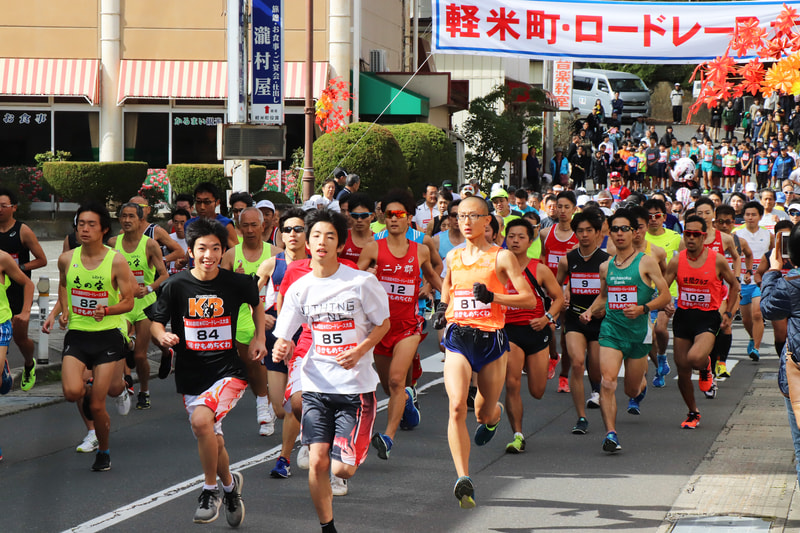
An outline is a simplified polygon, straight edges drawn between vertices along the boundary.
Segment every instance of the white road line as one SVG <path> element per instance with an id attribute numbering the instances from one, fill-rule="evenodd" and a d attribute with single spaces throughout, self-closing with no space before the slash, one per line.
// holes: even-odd
<path id="1" fill-rule="evenodd" d="M 204 476 L 200 475 L 174 485 L 160 492 L 152 494 L 105 514 L 64 531 L 87 533 L 100 531 L 155 508 L 172 500 L 199 489 L 203 482 Z M 281 445 L 229 466 L 232 471 L 241 471 L 259 465 L 276 458 L 280 454 Z M 416 388 L 419 393 L 430 388 L 443 383 L 444 379 L 440 377 Z M 388 404 L 388 398 L 378 402 L 378 411 L 385 410 Z M 439 353 L 430 357 L 440 357 Z"/>

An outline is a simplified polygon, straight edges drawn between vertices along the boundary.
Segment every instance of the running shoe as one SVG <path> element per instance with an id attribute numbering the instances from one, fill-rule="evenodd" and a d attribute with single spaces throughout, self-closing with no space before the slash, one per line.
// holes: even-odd
<path id="1" fill-rule="evenodd" d="M 520 434 L 514 434 L 514 440 L 506 445 L 506 453 L 517 454 L 524 452 L 526 443 L 524 437 Z"/>
<path id="2" fill-rule="evenodd" d="M 557 390 L 558 393 L 570 393 L 571 391 L 568 378 L 564 376 L 559 376 L 559 382 Z"/>
<path id="3" fill-rule="evenodd" d="M 285 479 L 291 476 L 290 468 L 290 464 L 289 460 L 281 456 L 276 460 L 275 467 L 271 470 L 270 475 L 272 478 L 281 479 Z"/>
<path id="4" fill-rule="evenodd" d="M 309 470 L 309 447 L 306 445 L 302 445 L 299 449 L 297 453 L 296 463 L 297 467 L 303 470 Z"/>
<path id="5" fill-rule="evenodd" d="M 89 431 L 83 440 L 76 448 L 76 452 L 81 453 L 90 453 L 94 452 L 98 449 L 99 445 L 98 440 L 94 431 Z"/>
<path id="6" fill-rule="evenodd" d="M 726 362 L 719 361 L 716 363 L 715 370 L 716 376 L 719 378 L 729 378 L 730 374 L 727 368 Z"/>
<path id="7" fill-rule="evenodd" d="M 91 470 L 97 472 L 108 471 L 111 469 L 110 454 L 107 452 L 97 452 L 95 460 Z"/>
<path id="8" fill-rule="evenodd" d="M 558 364 L 561 358 L 561 354 L 557 354 L 557 358 L 555 359 L 550 358 L 548 364 L 548 380 L 555 378 L 555 371 Z"/>
<path id="9" fill-rule="evenodd" d="M 657 371 L 656 374 L 653 379 L 652 383 L 655 388 L 663 388 L 665 385 L 665 380 L 664 376 L 661 376 Z"/>
<path id="10" fill-rule="evenodd" d="M 747 353 L 750 354 L 754 349 L 754 340 L 751 338 L 748 343 L 747 349 Z"/>
<path id="11" fill-rule="evenodd" d="M 629 402 L 627 410 L 628 413 L 634 415 L 640 415 L 640 404 L 646 396 L 647 390 L 646 386 L 639 395 L 634 398 L 629 398 Z"/>
<path id="12" fill-rule="evenodd" d="M 172 368 L 172 364 L 174 353 L 173 348 L 168 348 L 167 350 L 162 352 L 158 373 L 159 379 L 166 379 L 169 375 Z"/>
<path id="13" fill-rule="evenodd" d="M 575 425 L 572 429 L 572 433 L 578 435 L 582 435 L 587 433 L 588 429 L 588 420 L 584 417 L 579 417 Z"/>
<path id="14" fill-rule="evenodd" d="M 658 369 L 658 374 L 664 377 L 670 373 L 671 369 L 668 362 L 667 355 L 657 355 Z"/>
<path id="15" fill-rule="evenodd" d="M 377 451 L 378 457 L 383 460 L 388 460 L 392 446 L 393 446 L 393 440 L 389 437 L 378 432 L 377 432 L 372 436 L 371 442 L 373 446 Z"/>
<path id="16" fill-rule="evenodd" d="M 208 523 L 212 522 L 218 518 L 221 502 L 219 498 L 219 490 L 210 490 L 204 488 L 198 498 L 199 505 L 194 515 L 193 522 L 196 523 Z"/>
<path id="17" fill-rule="evenodd" d="M 414 401 L 415 391 L 411 386 L 405 388 L 406 400 L 403 415 L 400 424 L 401 429 L 408 430 L 412 429 L 418 426 L 421 420 L 421 415 Z"/>
<path id="18" fill-rule="evenodd" d="M 151 405 L 149 392 L 139 392 L 136 407 L 137 410 L 141 410 L 150 409 Z"/>
<path id="19" fill-rule="evenodd" d="M 241 496 L 243 484 L 243 475 L 239 472 L 233 472 L 231 473 L 234 486 L 231 492 L 223 492 L 223 505 L 225 508 L 226 519 L 230 527 L 237 527 L 242 523 L 245 513 L 245 508 Z"/>
<path id="20" fill-rule="evenodd" d="M 715 378 L 712 378 L 712 384 L 710 389 L 706 392 L 704 392 L 706 399 L 715 399 L 718 389 L 717 385 L 716 380 Z"/>
<path id="21" fill-rule="evenodd" d="M 471 479 L 467 476 L 461 476 L 457 481 L 454 487 L 454 494 L 459 503 L 460 507 L 463 509 L 471 509 L 475 507 L 474 494 L 474 486 Z"/>
<path id="22" fill-rule="evenodd" d="M 129 412 L 131 407 L 131 398 L 126 388 L 122 391 L 118 396 L 114 398 L 118 413 L 122 416 L 126 416 Z"/>
<path id="23" fill-rule="evenodd" d="M 4 395 L 8 393 L 11 389 L 13 385 L 13 378 L 10 372 L 8 362 L 6 359 L 3 369 L 2 375 L 2 379 L 0 382 L 0 394 Z"/>
<path id="24" fill-rule="evenodd" d="M 468 411 L 474 411 L 474 403 L 477 392 L 477 387 L 471 385 L 468 392 L 467 403 Z"/>
<path id="25" fill-rule="evenodd" d="M 598 391 L 592 391 L 590 397 L 586 402 L 586 408 L 591 409 L 596 409 L 600 408 L 600 396 Z"/>
<path id="26" fill-rule="evenodd" d="M 348 494 L 348 484 L 347 480 L 338 477 L 331 473 L 330 480 L 331 478 L 331 487 L 333 496 L 344 496 Z"/>
<path id="27" fill-rule="evenodd" d="M 694 429 L 698 427 L 701 417 L 700 413 L 696 412 L 689 412 L 686 420 L 681 423 L 681 428 L 686 429 Z"/>
<path id="28" fill-rule="evenodd" d="M 268 399 L 266 398 L 256 398 L 257 418 L 259 425 L 259 434 L 262 436 L 269 436 L 274 434 L 275 428 L 274 421 L 275 423 L 275 415 L 274 410 Z"/>
<path id="29" fill-rule="evenodd" d="M 132 398 L 135 394 L 132 377 L 130 375 L 126 374 L 123 377 L 129 394 Z"/>
<path id="30" fill-rule="evenodd" d="M 474 441 L 478 446 L 482 446 L 488 443 L 495 435 L 497 427 L 502 420 L 504 412 L 504 407 L 502 403 L 498 402 L 497 405 L 499 406 L 501 411 L 500 418 L 494 426 L 490 426 L 486 424 L 479 424 L 474 435 Z"/>
<path id="31" fill-rule="evenodd" d="M 621 450 L 622 448 L 619 442 L 616 432 L 612 431 L 613 432 L 608 432 L 603 441 L 602 448 L 605 451 L 611 453 Z"/>
<path id="32" fill-rule="evenodd" d="M 760 358 L 759 350 L 758 350 L 754 348 L 751 350 L 749 350 L 748 354 L 751 360 L 755 362 L 759 362 Z"/>
<path id="33" fill-rule="evenodd" d="M 35 385 L 36 379 L 36 361 L 34 358 L 32 367 L 29 369 L 26 367 L 24 368 L 20 384 L 20 389 L 23 391 L 27 391 L 31 389 Z"/>
<path id="34" fill-rule="evenodd" d="M 709 359 L 707 367 L 699 372 L 699 389 L 704 392 L 708 392 L 710 390 L 713 383 L 713 379 L 710 359 Z"/>

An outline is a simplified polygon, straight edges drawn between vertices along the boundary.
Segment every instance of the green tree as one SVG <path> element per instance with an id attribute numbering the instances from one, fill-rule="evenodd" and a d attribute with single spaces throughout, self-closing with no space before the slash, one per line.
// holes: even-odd
<path id="1" fill-rule="evenodd" d="M 458 169 L 455 146 L 448 138 L 447 134 L 439 128 L 427 123 L 410 123 L 386 126 L 391 132 L 399 144 L 406 162 L 409 174 L 409 184 L 415 197 L 420 197 L 423 193 L 426 182 L 440 183 L 445 180 L 450 180 L 454 182 L 458 179 Z"/>
<path id="2" fill-rule="evenodd" d="M 523 142 L 529 138 L 541 123 L 541 103 L 544 99 L 543 90 L 532 88 L 520 88 L 510 89 L 504 85 L 495 88 L 486 95 L 472 100 L 469 106 L 469 116 L 460 129 L 470 150 L 465 157 L 466 172 L 469 177 L 480 179 L 482 186 L 502 179 L 504 164 L 520 159 Z"/>

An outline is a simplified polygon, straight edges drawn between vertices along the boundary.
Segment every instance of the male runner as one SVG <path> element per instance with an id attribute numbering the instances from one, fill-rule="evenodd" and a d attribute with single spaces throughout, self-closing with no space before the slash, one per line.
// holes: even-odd
<path id="1" fill-rule="evenodd" d="M 533 228 L 528 220 L 516 218 L 510 221 L 506 227 L 506 241 L 508 248 L 515 256 L 520 268 L 536 299 L 535 307 L 531 310 L 512 307 L 506 308 L 505 327 L 510 347 L 507 363 L 505 404 L 510 425 L 513 432 L 513 440 L 506 447 L 506 452 L 517 454 L 523 452 L 526 444 L 522 430 L 523 406 L 520 392 L 522 372 L 526 367 L 528 390 L 534 398 L 541 399 L 545 391 L 549 358 L 549 339 L 551 335 L 551 327 L 564 305 L 564 297 L 561 286 L 556 280 L 549 268 L 537 259 L 530 259 L 527 253 L 534 236 Z M 552 302 L 549 311 L 545 311 L 543 299 L 545 292 Z M 510 295 L 517 294 L 516 289 L 508 282 L 506 289 Z"/>
<path id="2" fill-rule="evenodd" d="M 371 208 L 373 204 L 370 199 L 363 194 L 355 192 L 348 197 L 348 202 L 349 216 L 352 221 L 352 227 L 348 232 L 348 236 L 341 256 L 357 264 L 363 248 L 369 243 L 374 241 L 374 234 L 370 228 L 374 215 Z"/>
<path id="3" fill-rule="evenodd" d="M 32 270 L 46 266 L 47 260 L 44 252 L 36 236 L 29 226 L 15 219 L 17 208 L 17 196 L 10 189 L 0 188 L 0 250 L 9 253 L 24 274 L 30 279 Z M 24 285 L 19 283 L 16 279 L 12 279 L 6 293 L 13 317 L 11 321 L 13 333 L 13 338 L 24 358 L 24 369 L 20 385 L 21 390 L 28 391 L 34 386 L 36 379 L 36 361 L 34 357 L 34 343 L 28 336 L 28 319 L 30 312 L 30 305 L 26 310 L 23 306 Z"/>
<path id="4" fill-rule="evenodd" d="M 168 272 L 171 276 L 185 269 L 187 264 L 186 257 L 187 246 L 185 236 L 185 224 L 191 217 L 188 211 L 177 207 L 172 214 L 171 221 L 175 232 L 169 234 L 170 238 L 178 244 L 183 252 L 183 255 L 175 261 L 167 262 L 168 268 Z"/>
<path id="5" fill-rule="evenodd" d="M 759 287 L 752 278 L 752 272 L 742 279 L 740 307 L 743 325 L 750 337 L 747 349 L 748 356 L 754 361 L 758 361 L 760 357 L 759 351 L 764 331 L 763 317 L 760 309 L 761 293 Z M 760 203 L 753 201 L 745 203 L 743 211 L 745 222 L 744 226 L 735 229 L 733 233 L 749 245 L 753 258 L 753 270 L 757 269 L 766 252 L 774 246 L 775 239 L 774 234 L 759 225 L 764 213 L 764 208 Z"/>
<path id="6" fill-rule="evenodd" d="M 239 214 L 238 226 L 243 241 L 225 252 L 219 267 L 254 277 L 260 265 L 275 254 L 274 249 L 270 244 L 263 241 L 261 237 L 264 224 L 263 213 L 255 207 L 246 207 Z M 246 365 L 248 382 L 256 398 L 256 412 L 260 435 L 267 436 L 274 434 L 275 413 L 268 395 L 268 386 L 267 369 L 261 362 L 247 358 L 249 345 L 254 335 L 254 324 L 251 318 L 251 310 L 244 303 L 240 309 L 235 338 L 237 351 Z M 260 300 L 264 305 L 266 297 L 266 289 L 259 290 Z"/>
<path id="7" fill-rule="evenodd" d="M 49 332 L 58 313 L 60 313 L 59 324 L 63 327 L 70 326 L 65 336 L 62 357 L 62 384 L 65 400 L 72 402 L 83 401 L 86 406 L 84 372 L 92 369 L 93 383 L 89 390 L 89 410 L 99 444 L 92 471 L 110 471 L 109 437 L 110 431 L 110 419 L 105 407 L 107 394 L 116 397 L 129 394 L 122 379 L 123 339 L 120 329 L 122 315 L 134 309 L 137 282 L 124 257 L 103 244 L 103 237 L 111 228 L 111 219 L 105 206 L 90 203 L 81 206 L 77 212 L 77 233 L 82 246 L 61 254 L 58 260 L 59 276 L 59 301 L 43 327 Z"/>
<path id="8" fill-rule="evenodd" d="M 556 197 L 557 224 L 540 231 L 540 237 L 542 241 L 542 257 L 552 273 L 556 276 L 560 259 L 569 251 L 578 245 L 578 239 L 570 225 L 576 206 L 577 199 L 572 191 L 562 191 Z M 562 330 L 561 346 L 562 350 L 561 358 L 562 362 L 557 392 L 570 393 L 569 376 L 570 361 L 568 347 L 566 343 L 564 331 Z M 555 350 L 555 334 L 550 343 L 550 366 L 548 370 L 548 378 L 552 378 L 559 358 Z"/>
<path id="9" fill-rule="evenodd" d="M 680 426 L 686 429 L 694 429 L 699 425 L 700 414 L 695 401 L 691 378 L 693 369 L 700 371 L 699 389 L 703 392 L 711 391 L 713 383 L 712 363 L 709 356 L 721 325 L 729 324 L 732 318 L 731 311 L 719 312 L 723 296 L 723 281 L 728 282 L 727 308 L 731 308 L 739 295 L 739 283 L 724 256 L 703 245 L 707 228 L 705 220 L 694 214 L 685 220 L 683 237 L 686 248 L 680 252 L 678 260 L 670 263 L 667 274 L 667 283 L 677 281 L 679 296 L 673 321 L 674 357 L 677 368 L 679 390 L 689 410 L 687 418 Z"/>
<path id="10" fill-rule="evenodd" d="M 174 276 L 165 284 L 152 312 L 152 336 L 159 345 L 175 348 L 175 380 L 177 392 L 181 394 L 198 444 L 198 451 L 204 475 L 203 489 L 198 499 L 199 504 L 192 520 L 196 523 L 210 523 L 218 518 L 220 505 L 217 476 L 223 485 L 223 500 L 228 524 L 233 527 L 240 525 L 244 516 L 244 506 L 241 497 L 243 477 L 240 472 L 231 473 L 222 430 L 222 420 L 241 398 L 247 385 L 245 366 L 233 343 L 242 304 L 250 305 L 255 331 L 247 356 L 258 361 L 266 355 L 264 344 L 264 312 L 252 277 L 218 268 L 229 236 L 225 227 L 215 221 L 202 218 L 189 225 L 187 232 L 187 244 L 195 266 Z M 171 325 L 172 333 L 165 330 L 168 321 Z"/>
<path id="11" fill-rule="evenodd" d="M 601 319 L 593 317 L 586 325 L 580 319 L 580 315 L 588 309 L 600 293 L 600 267 L 609 259 L 609 254 L 600 248 L 603 224 L 606 216 L 598 209 L 588 208 L 572 217 L 571 226 L 580 241 L 578 247 L 559 260 L 557 279 L 561 285 L 569 281 L 569 303 L 564 315 L 564 326 L 567 345 L 571 354 L 571 364 L 570 387 L 578 419 L 572 430 L 573 434 L 585 434 L 588 430 L 588 420 L 585 413 L 585 408 L 599 408 L 601 376 L 599 358 L 599 338 Z M 585 402 L 583 374 L 588 369 L 591 392 L 590 398 Z"/>
<path id="12" fill-rule="evenodd" d="M 238 244 L 238 237 L 232 220 L 215 212 L 220 203 L 220 192 L 217 186 L 209 182 L 202 182 L 195 187 L 194 192 L 194 200 L 196 206 L 197 216 L 190 219 L 186 224 L 186 230 L 195 221 L 201 218 L 219 221 L 227 231 L 228 237 L 226 248 L 231 248 Z"/>
<path id="13" fill-rule="evenodd" d="M 622 449 L 615 428 L 616 417 L 616 399 L 615 394 L 620 367 L 625 363 L 625 394 L 639 405 L 646 393 L 647 355 L 651 349 L 652 337 L 648 316 L 651 309 L 662 309 L 670 300 L 669 291 L 656 260 L 634 249 L 633 238 L 637 228 L 636 218 L 627 208 L 617 210 L 608 220 L 610 236 L 616 247 L 616 254 L 600 267 L 601 293 L 580 318 L 587 325 L 593 317 L 600 317 L 605 312 L 599 335 L 601 373 L 602 377 L 600 400 L 601 412 L 607 433 L 602 446 L 604 451 L 612 453 Z M 653 298 L 655 290 L 659 296 Z"/>
<path id="14" fill-rule="evenodd" d="M 457 218 L 458 206 L 462 200 L 454 200 L 448 204 L 447 211 L 450 222 L 449 230 L 440 232 L 432 237 L 433 246 L 438 252 L 441 259 L 444 260 L 449 251 L 465 242 L 464 236 L 461 234 L 460 229 L 457 223 Z"/>
<path id="15" fill-rule="evenodd" d="M 185 256 L 185 253 L 177 243 L 171 238 L 166 230 L 157 224 L 148 222 L 148 218 L 152 210 L 146 199 L 140 196 L 134 196 L 128 201 L 138 205 L 142 208 L 143 214 L 139 223 L 139 228 L 142 234 L 156 241 L 161 248 L 164 261 L 168 263 L 175 261 Z"/>
<path id="16" fill-rule="evenodd" d="M 146 314 L 146 309 L 156 301 L 156 291 L 169 277 L 165 267 L 161 250 L 156 241 L 143 235 L 139 228 L 143 215 L 143 207 L 134 203 L 127 203 L 120 206 L 119 217 L 123 235 L 110 238 L 109 245 L 118 251 L 124 257 L 135 277 L 137 284 L 134 308 L 125 317 L 134 327 L 136 335 L 133 355 L 139 381 L 139 390 L 136 406 L 137 410 L 150 409 L 150 396 L 149 389 L 150 367 L 147 352 L 151 340 L 150 329 L 150 320 Z M 158 376 L 164 380 L 169 374 L 169 366 L 162 361 Z M 172 362 L 170 356 L 167 362 Z"/>
<path id="17" fill-rule="evenodd" d="M 390 329 L 388 297 L 375 276 L 339 264 L 337 256 L 347 239 L 347 222 L 343 215 L 324 209 L 310 213 L 306 220 L 306 233 L 311 253 L 311 272 L 294 282 L 286 294 L 274 331 L 276 338 L 273 354 L 274 362 L 281 361 L 291 353 L 293 335 L 303 322 L 308 322 L 313 333 L 313 347 L 306 356 L 302 369 L 303 407 L 303 443 L 310 446 L 309 487 L 323 533 L 335 533 L 329 470 L 338 477 L 348 479 L 354 475 L 359 465 L 366 459 L 376 411 L 375 388 L 379 379 L 372 367 L 372 349 Z"/>
<path id="18" fill-rule="evenodd" d="M 503 414 L 503 405 L 498 401 L 504 384 L 507 361 L 508 341 L 503 330 L 506 305 L 531 310 L 535 304 L 531 289 L 521 272 L 518 262 L 511 252 L 490 245 L 486 240 L 485 234 L 490 218 L 486 202 L 479 198 L 472 197 L 462 200 L 458 207 L 458 218 L 460 229 L 466 240 L 466 248 L 452 250 L 447 257 L 447 269 L 442 288 L 442 299 L 437 308 L 433 322 L 434 328 L 440 329 L 450 322 L 443 339 L 446 352 L 444 368 L 445 386 L 449 399 L 448 441 L 458 477 L 453 492 L 462 509 L 475 507 L 473 483 L 469 476 L 470 440 L 466 425 L 467 399 L 472 372 L 478 372 L 478 388 L 473 408 L 479 425 L 473 438 L 478 446 L 484 445 L 492 439 Z M 505 287 L 509 281 L 519 293 L 515 295 L 508 295 Z"/>

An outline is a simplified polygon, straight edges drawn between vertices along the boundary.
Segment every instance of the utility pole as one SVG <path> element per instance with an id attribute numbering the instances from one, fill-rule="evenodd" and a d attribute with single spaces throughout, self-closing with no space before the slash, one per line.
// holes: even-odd
<path id="1" fill-rule="evenodd" d="M 304 203 L 313 195 L 315 180 L 313 166 L 313 152 L 315 108 L 313 102 L 313 35 L 314 29 L 313 0 L 306 0 L 307 13 L 306 22 L 306 48 L 305 85 L 305 134 L 304 165 L 302 183 L 302 199 Z"/>
<path id="2" fill-rule="evenodd" d="M 242 0 L 227 0 L 227 49 L 228 89 L 227 110 L 229 123 L 244 123 L 248 122 L 247 113 L 247 70 L 248 69 L 246 27 L 247 2 Z M 232 191 L 249 191 L 249 160 L 232 160 Z"/>

